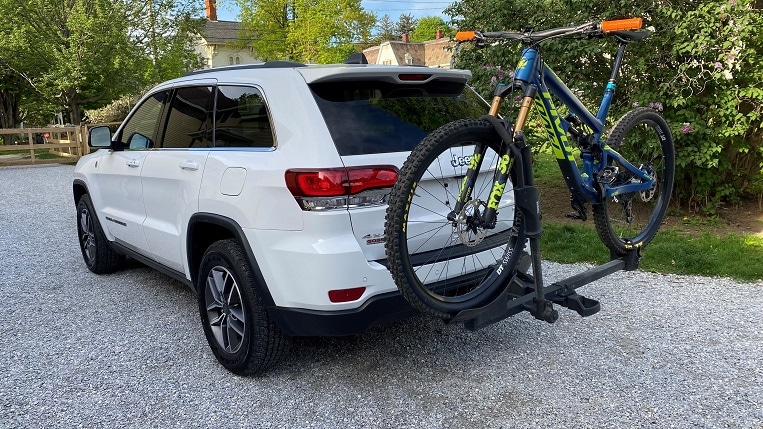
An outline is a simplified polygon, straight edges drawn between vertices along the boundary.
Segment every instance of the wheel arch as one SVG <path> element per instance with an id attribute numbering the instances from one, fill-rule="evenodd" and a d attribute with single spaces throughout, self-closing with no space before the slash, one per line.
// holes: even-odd
<path id="1" fill-rule="evenodd" d="M 77 204 L 82 196 L 90 193 L 85 182 L 79 179 L 75 179 L 73 182 L 73 194 L 75 206 Z"/>
<path id="2" fill-rule="evenodd" d="M 227 239 L 235 239 L 240 243 L 245 252 L 255 277 L 255 286 L 266 307 L 274 307 L 274 302 L 250 245 L 240 225 L 235 221 L 227 217 L 211 213 L 197 213 L 190 218 L 187 231 L 186 247 L 189 272 L 194 290 L 198 291 L 198 273 L 204 253 L 211 244 L 217 241 Z"/>

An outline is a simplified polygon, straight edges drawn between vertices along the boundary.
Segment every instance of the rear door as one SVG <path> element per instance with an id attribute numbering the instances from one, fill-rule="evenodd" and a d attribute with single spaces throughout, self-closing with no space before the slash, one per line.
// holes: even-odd
<path id="1" fill-rule="evenodd" d="M 185 245 L 185 233 L 190 216 L 198 211 L 199 191 L 206 162 L 212 142 L 214 94 L 214 82 L 206 82 L 192 86 L 176 88 L 169 106 L 165 130 L 160 141 L 161 147 L 147 155 L 141 174 L 146 215 L 143 227 L 152 258 L 176 271 L 183 272 L 185 263 L 182 250 Z"/>

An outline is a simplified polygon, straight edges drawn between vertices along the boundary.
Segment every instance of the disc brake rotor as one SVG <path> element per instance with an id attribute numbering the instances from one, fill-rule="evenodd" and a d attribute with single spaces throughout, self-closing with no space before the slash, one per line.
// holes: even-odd
<path id="1" fill-rule="evenodd" d="M 642 201 L 647 202 L 653 199 L 655 195 L 656 191 L 657 177 L 651 165 L 647 165 L 646 169 L 648 173 L 653 177 L 653 186 L 649 189 L 640 191 L 640 196 Z"/>
<path id="2" fill-rule="evenodd" d="M 480 217 L 480 206 L 485 205 L 479 200 L 472 200 L 465 205 L 454 221 L 454 229 L 460 242 L 469 247 L 473 247 L 482 242 L 486 234 L 486 230 L 478 226 Z"/>

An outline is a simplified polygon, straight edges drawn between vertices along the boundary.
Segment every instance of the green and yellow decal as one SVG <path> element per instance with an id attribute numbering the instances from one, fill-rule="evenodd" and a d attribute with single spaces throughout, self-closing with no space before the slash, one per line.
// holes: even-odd
<path id="1" fill-rule="evenodd" d="M 498 209 L 500 201 L 505 189 L 506 181 L 502 183 L 499 181 L 495 181 L 492 188 L 491 194 L 489 198 L 488 205 L 489 208 L 496 210 Z M 500 159 L 498 163 L 497 167 L 502 176 L 506 176 L 509 172 L 510 158 L 508 154 L 504 154 Z"/>
<path id="2" fill-rule="evenodd" d="M 556 158 L 560 160 L 567 160 L 571 162 L 575 162 L 575 158 L 572 154 L 566 134 L 561 124 L 561 120 L 555 108 L 549 92 L 545 91 L 540 93 L 543 103 L 535 103 L 537 110 L 540 115 L 548 134 Z"/>
<path id="3" fill-rule="evenodd" d="M 480 153 L 476 153 L 471 156 L 468 167 L 467 173 L 462 180 L 461 189 L 458 202 L 465 203 L 469 198 L 471 194 L 472 190 L 472 185 L 469 180 L 469 177 L 475 175 L 471 173 L 476 171 L 482 156 Z"/>

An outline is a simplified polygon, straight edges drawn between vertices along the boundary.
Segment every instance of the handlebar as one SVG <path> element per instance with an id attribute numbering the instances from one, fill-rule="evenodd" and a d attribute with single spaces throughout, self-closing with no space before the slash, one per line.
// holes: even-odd
<path id="1" fill-rule="evenodd" d="M 479 43 L 483 43 L 489 39 L 498 39 L 512 41 L 520 41 L 524 43 L 534 43 L 542 41 L 546 39 L 555 37 L 579 35 L 596 36 L 605 35 L 609 33 L 615 33 L 619 31 L 641 29 L 642 23 L 642 18 L 628 18 L 630 19 L 615 20 L 596 22 L 591 22 L 576 26 L 563 27 L 537 31 L 515 32 L 504 31 L 496 32 L 466 31 L 461 31 L 457 33 L 455 38 L 459 42 L 464 42 L 471 41 Z"/>

